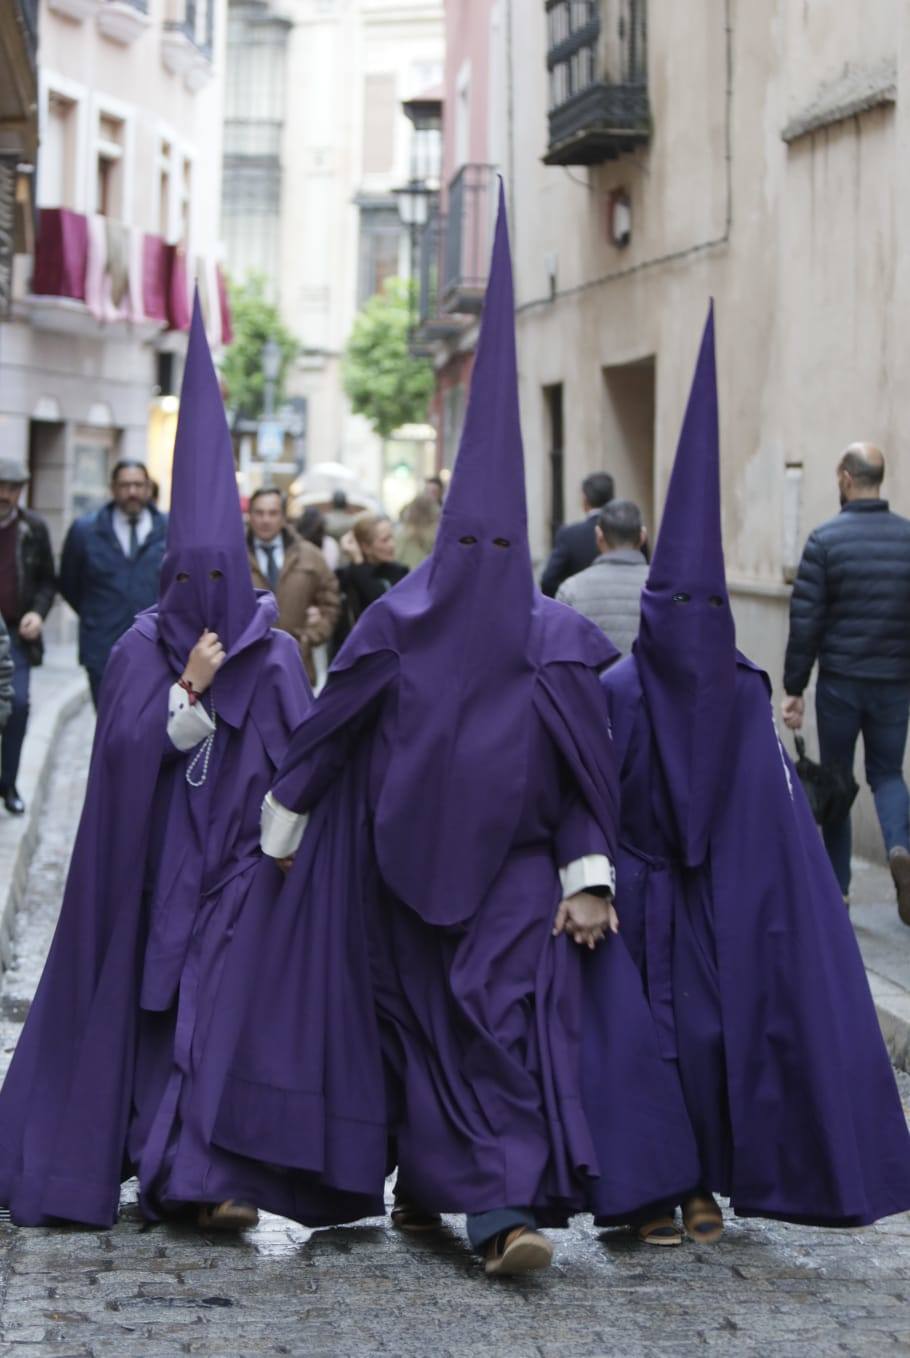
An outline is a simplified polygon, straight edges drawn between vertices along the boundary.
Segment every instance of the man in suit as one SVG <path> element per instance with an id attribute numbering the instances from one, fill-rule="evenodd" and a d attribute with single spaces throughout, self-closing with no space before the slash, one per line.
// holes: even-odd
<path id="1" fill-rule="evenodd" d="M 158 599 L 159 577 L 166 541 L 166 518 L 151 502 L 151 483 L 145 465 L 132 459 L 119 461 L 111 471 L 111 501 L 98 510 L 82 516 L 71 525 L 64 542 L 59 581 L 62 595 L 79 616 L 79 658 L 88 675 L 93 702 L 97 708 L 101 682 L 111 649 L 132 624 L 136 615 L 151 606 Z"/>
<path id="2" fill-rule="evenodd" d="M 254 585 L 258 588 L 271 590 L 276 598 L 279 611 L 277 626 L 296 638 L 310 682 L 316 682 L 316 669 L 313 657 L 314 649 L 326 643 L 334 631 L 340 612 L 340 592 L 338 582 L 320 550 L 294 533 L 286 524 L 284 498 L 276 487 L 261 487 L 251 495 L 249 510 L 249 530 L 247 542 Z"/>
<path id="3" fill-rule="evenodd" d="M 585 516 L 581 521 L 562 526 L 557 532 L 551 553 L 541 579 L 541 590 L 546 595 L 554 597 L 563 581 L 591 566 L 598 554 L 596 538 L 596 523 L 599 512 L 614 498 L 614 479 L 608 472 L 596 472 L 587 476 L 582 483 L 582 503 Z"/>

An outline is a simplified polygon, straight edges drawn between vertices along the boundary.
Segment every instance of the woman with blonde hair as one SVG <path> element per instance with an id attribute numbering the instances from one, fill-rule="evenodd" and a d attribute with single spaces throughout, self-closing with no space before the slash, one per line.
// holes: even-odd
<path id="1" fill-rule="evenodd" d="M 334 652 L 338 650 L 360 616 L 367 607 L 385 594 L 408 574 L 408 566 L 396 559 L 396 545 L 393 527 L 387 516 L 366 511 L 357 516 L 350 530 L 342 537 L 340 545 L 350 562 L 336 572 L 344 599 L 341 617 L 334 638 Z"/>

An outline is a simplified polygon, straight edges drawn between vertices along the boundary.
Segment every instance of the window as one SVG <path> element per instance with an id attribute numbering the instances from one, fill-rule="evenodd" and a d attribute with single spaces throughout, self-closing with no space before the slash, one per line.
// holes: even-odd
<path id="1" fill-rule="evenodd" d="M 41 140 L 42 201 L 44 206 L 73 208 L 77 207 L 75 177 L 78 109 L 75 101 L 51 90 L 48 99 L 47 119 Z"/>
<path id="2" fill-rule="evenodd" d="M 185 246 L 189 246 L 191 234 L 192 175 L 192 160 L 184 155 L 182 159 L 182 169 L 180 179 L 179 214 L 179 241 Z"/>
<path id="3" fill-rule="evenodd" d="M 283 184 L 281 158 L 285 110 L 286 54 L 288 22 L 271 14 L 255 15 L 250 9 L 229 8 L 225 98 L 224 149 L 222 188 L 222 217 L 229 269 L 238 278 L 253 270 L 275 279 L 280 248 L 280 210 Z"/>
<path id="4" fill-rule="evenodd" d="M 103 112 L 99 117 L 96 144 L 96 196 L 95 209 L 100 215 L 120 220 L 124 217 L 124 122 Z"/>
<path id="5" fill-rule="evenodd" d="M 395 126 L 399 111 L 395 74 L 372 74 L 365 77 L 364 88 L 363 159 L 363 171 L 364 175 L 389 173 L 393 170 L 395 161 Z"/>
<path id="6" fill-rule="evenodd" d="M 360 201 L 360 232 L 358 286 L 358 306 L 364 305 L 370 298 L 381 290 L 386 280 L 399 275 L 401 246 L 403 236 L 400 215 L 396 205 L 388 205 L 384 199 L 378 202 Z"/>
<path id="7" fill-rule="evenodd" d="M 172 181 L 172 148 L 170 142 L 162 140 L 159 147 L 158 164 L 159 194 L 158 221 L 157 226 L 158 234 L 169 242 L 171 235 Z"/>

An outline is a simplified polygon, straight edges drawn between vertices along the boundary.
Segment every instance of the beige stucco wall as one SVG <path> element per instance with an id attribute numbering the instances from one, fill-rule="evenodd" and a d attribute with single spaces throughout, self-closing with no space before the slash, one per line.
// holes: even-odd
<path id="1" fill-rule="evenodd" d="M 910 286 L 896 228 L 907 193 L 908 115 L 900 104 L 873 109 L 786 144 L 780 135 L 789 121 L 825 99 L 876 83 L 891 64 L 902 92 L 909 88 L 910 3 L 890 0 L 864 7 L 712 0 L 696 6 L 651 0 L 648 17 L 649 87 L 654 129 L 648 148 L 593 169 L 546 167 L 545 26 L 512 10 L 511 51 L 514 103 L 510 134 L 522 404 L 535 551 L 545 552 L 549 469 L 544 384 L 564 383 L 567 512 L 571 512 L 583 473 L 603 465 L 616 473 L 619 493 L 639 495 L 653 517 L 665 488 L 708 298 L 716 300 L 726 551 L 741 644 L 780 684 L 788 602 L 784 565 L 787 463 L 803 464 L 797 539 L 837 510 L 833 467 L 842 448 L 856 437 L 880 441 L 888 457 L 887 489 L 897 509 L 910 513 L 910 477 L 903 442 L 910 412 L 905 374 Z M 603 368 L 653 357 L 655 370 L 653 451 L 641 448 L 640 431 L 626 451 L 605 388 Z M 632 197 L 633 241 L 620 251 L 607 240 L 607 194 L 621 185 Z M 878 848 L 866 806 L 860 810 L 861 844 Z M 556 300 L 548 297 L 553 255 L 556 259 Z M 652 475 L 656 504 L 646 504 Z"/>

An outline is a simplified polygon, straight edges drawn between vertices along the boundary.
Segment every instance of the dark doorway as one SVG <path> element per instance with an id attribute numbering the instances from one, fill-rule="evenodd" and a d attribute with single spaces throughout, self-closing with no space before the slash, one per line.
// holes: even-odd
<path id="1" fill-rule="evenodd" d="M 617 498 L 631 499 L 640 506 L 652 543 L 654 538 L 654 447 L 656 364 L 653 356 L 634 362 L 604 368 L 604 447 L 606 464 L 615 477 Z"/>
<path id="2" fill-rule="evenodd" d="M 547 442 L 549 450 L 550 482 L 550 526 L 551 542 L 564 522 L 565 514 L 564 479 L 564 430 L 563 407 L 563 383 L 543 387 L 547 423 Z"/>

